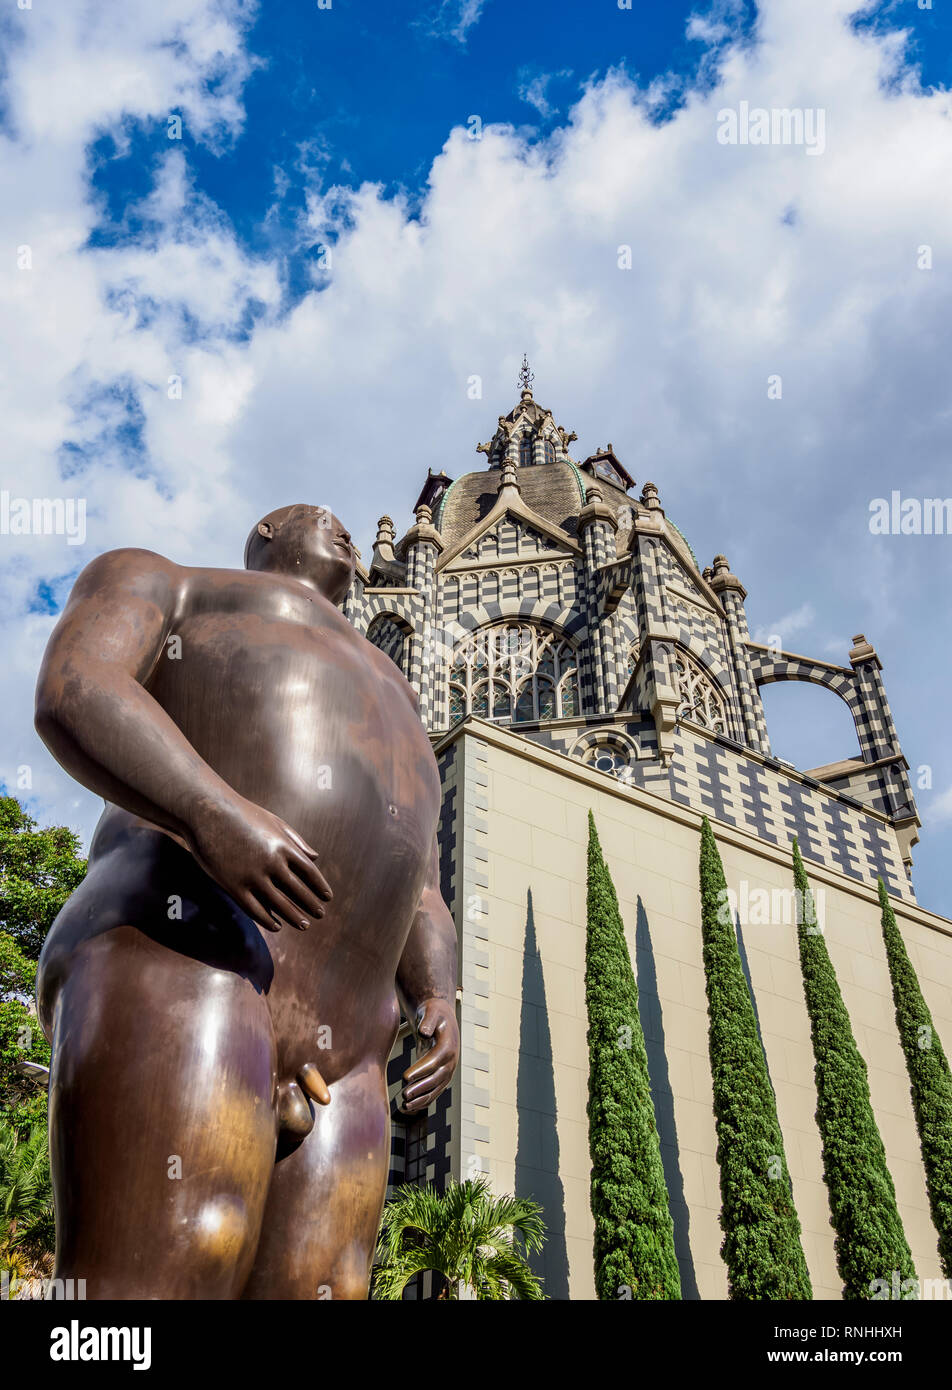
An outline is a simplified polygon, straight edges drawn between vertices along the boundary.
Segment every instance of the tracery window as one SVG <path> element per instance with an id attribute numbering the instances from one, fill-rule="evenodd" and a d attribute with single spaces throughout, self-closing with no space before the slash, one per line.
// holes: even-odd
<path id="1" fill-rule="evenodd" d="M 580 711 L 576 652 L 569 641 L 537 626 L 508 622 L 484 628 L 459 642 L 450 672 L 450 725 L 455 724 L 469 712 L 485 719 L 511 722 L 573 717 Z"/>
<path id="2" fill-rule="evenodd" d="M 519 442 L 519 467 L 526 467 L 532 464 L 533 445 L 531 437 L 527 435 L 522 435 Z"/>
<path id="3" fill-rule="evenodd" d="M 543 451 L 544 463 L 549 464 L 554 463 L 555 459 L 555 449 L 551 439 L 545 439 L 543 446 Z"/>
<path id="4" fill-rule="evenodd" d="M 619 742 L 607 740 L 589 745 L 580 755 L 583 763 L 609 775 L 615 776 L 623 781 L 629 781 L 631 777 L 631 760 L 629 750 Z"/>
<path id="5" fill-rule="evenodd" d="M 672 666 L 678 691 L 681 697 L 680 714 L 681 718 L 700 725 L 714 733 L 727 734 L 728 730 L 725 702 L 704 668 L 684 651 L 679 649 L 674 652 Z"/>

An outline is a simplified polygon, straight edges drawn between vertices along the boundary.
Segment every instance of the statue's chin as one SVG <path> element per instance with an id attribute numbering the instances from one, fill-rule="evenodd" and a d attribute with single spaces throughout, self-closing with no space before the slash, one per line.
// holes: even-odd
<path id="1" fill-rule="evenodd" d="M 342 580 L 338 575 L 331 577 L 324 575 L 313 580 L 315 588 L 332 604 L 337 607 L 342 606 L 350 587 L 353 578 L 349 570 Z"/>
<path id="2" fill-rule="evenodd" d="M 341 557 L 338 561 L 335 556 L 333 561 L 323 563 L 310 569 L 282 566 L 271 572 L 287 574 L 291 578 L 303 583 L 314 589 L 335 606 L 340 606 L 344 601 L 352 583 L 354 572 L 350 564 Z"/>

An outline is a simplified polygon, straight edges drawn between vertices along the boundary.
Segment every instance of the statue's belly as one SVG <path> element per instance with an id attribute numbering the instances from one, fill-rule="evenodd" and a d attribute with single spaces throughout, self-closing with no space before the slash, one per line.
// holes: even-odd
<path id="1" fill-rule="evenodd" d="M 313 1038 L 316 1025 L 364 1009 L 370 1032 L 393 1027 L 393 979 L 425 881 L 440 805 L 439 777 L 428 739 L 404 689 L 382 676 L 361 651 L 331 634 L 293 629 L 293 641 L 282 640 L 281 624 L 269 623 L 252 642 L 244 626 L 229 643 L 217 627 L 205 643 L 200 623 L 194 622 L 184 631 L 182 666 L 168 661 L 150 688 L 201 755 L 236 791 L 280 816 L 319 852 L 318 865 L 334 891 L 325 916 L 304 933 L 288 928 L 267 937 L 276 970 L 270 997 L 278 1031 Z"/>

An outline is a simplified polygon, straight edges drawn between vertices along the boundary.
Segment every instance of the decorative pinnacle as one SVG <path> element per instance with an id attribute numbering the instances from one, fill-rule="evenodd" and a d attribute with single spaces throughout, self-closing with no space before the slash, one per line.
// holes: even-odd
<path id="1" fill-rule="evenodd" d="M 713 570 L 709 582 L 716 593 L 720 595 L 728 591 L 733 591 L 740 595 L 741 603 L 746 597 L 746 591 L 740 580 L 731 572 L 728 560 L 723 554 L 717 554 L 713 560 Z"/>
<path id="2" fill-rule="evenodd" d="M 534 379 L 534 375 L 530 370 L 526 354 L 524 354 L 523 362 L 519 372 L 518 385 L 522 392 L 531 392 Z"/>
<path id="3" fill-rule="evenodd" d="M 378 531 L 375 543 L 379 544 L 383 542 L 392 542 L 395 537 L 395 531 L 392 519 L 389 516 L 385 515 L 378 520 Z"/>
<path id="4" fill-rule="evenodd" d="M 853 638 L 853 645 L 849 653 L 850 662 L 854 667 L 869 662 L 875 662 L 877 668 L 881 670 L 881 664 L 875 650 L 863 634 L 856 634 Z"/>
<path id="5" fill-rule="evenodd" d="M 502 466 L 500 482 L 497 491 L 501 493 L 506 489 L 513 489 L 518 492 L 519 486 L 517 479 L 515 466 L 510 459 L 505 459 Z"/>

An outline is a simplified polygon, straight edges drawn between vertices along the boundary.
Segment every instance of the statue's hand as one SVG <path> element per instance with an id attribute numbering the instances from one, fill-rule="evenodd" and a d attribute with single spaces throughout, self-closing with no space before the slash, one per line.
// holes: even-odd
<path id="1" fill-rule="evenodd" d="M 432 998 L 424 1001 L 417 1009 L 415 1027 L 418 1039 L 433 1039 L 424 1056 L 405 1072 L 403 1078 L 402 1108 L 406 1113 L 413 1114 L 425 1109 L 437 1099 L 451 1080 L 459 1059 L 460 1037 L 456 1018 L 455 1001 L 441 998 Z"/>
<path id="2" fill-rule="evenodd" d="M 331 888 L 314 863 L 318 853 L 281 819 L 256 804 L 236 795 L 234 800 L 206 803 L 188 832 L 187 846 L 199 864 L 259 926 L 272 932 L 287 924 L 303 930 L 325 913 L 321 902 L 332 897 Z"/>

